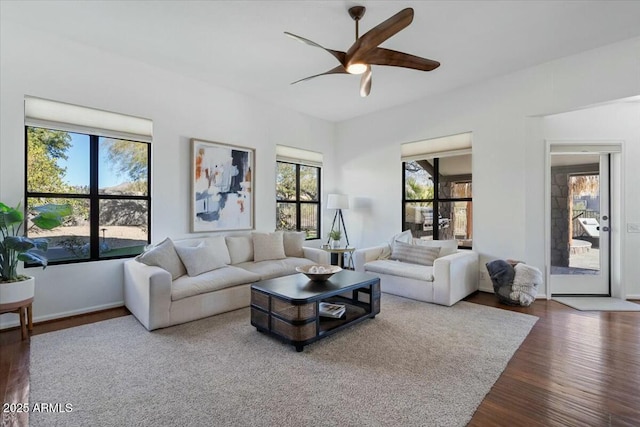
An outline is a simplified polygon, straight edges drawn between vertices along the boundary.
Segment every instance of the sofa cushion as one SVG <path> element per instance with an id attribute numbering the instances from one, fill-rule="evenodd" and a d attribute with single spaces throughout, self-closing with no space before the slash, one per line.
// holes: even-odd
<path id="1" fill-rule="evenodd" d="M 214 247 L 218 258 L 226 264 L 230 264 L 231 262 L 225 238 L 224 236 L 208 236 L 204 237 L 178 240 L 173 242 L 176 247 L 186 247 L 209 246 Z"/>
<path id="2" fill-rule="evenodd" d="M 433 270 L 433 266 L 427 266 L 402 262 L 394 260 L 377 260 L 366 263 L 364 266 L 364 271 L 369 272 L 409 278 L 430 282 L 434 282 Z"/>
<path id="3" fill-rule="evenodd" d="M 176 246 L 175 248 L 186 269 L 189 276 L 196 276 L 205 272 L 220 268 L 226 265 L 225 260 L 222 255 L 221 257 L 214 246 L 205 245 L 205 242 L 201 242 L 198 246 L 193 247 L 185 246 Z"/>
<path id="4" fill-rule="evenodd" d="M 173 241 L 169 238 L 167 238 L 151 249 L 137 256 L 135 259 L 140 262 L 150 266 L 157 266 L 169 272 L 174 280 L 186 274 L 186 269 L 177 253 Z"/>
<path id="5" fill-rule="evenodd" d="M 287 275 L 296 274 L 295 268 L 299 266 L 315 264 L 314 262 L 308 259 L 304 258 L 289 257 L 281 260 L 272 260 L 257 262 L 249 262 L 238 264 L 237 267 L 245 269 L 253 273 L 260 275 L 260 280 L 264 280 Z"/>
<path id="6" fill-rule="evenodd" d="M 285 231 L 283 235 L 284 250 L 287 257 L 294 257 L 303 258 L 304 254 L 303 245 L 306 239 L 306 232 L 303 231 L 299 232 Z"/>
<path id="7" fill-rule="evenodd" d="M 194 277 L 185 275 L 173 281 L 171 287 L 171 299 L 175 301 L 192 296 L 210 292 L 234 286 L 256 282 L 261 279 L 258 275 L 237 267 L 231 266 L 227 266 L 207 272 Z"/>
<path id="8" fill-rule="evenodd" d="M 284 246 L 283 233 L 281 230 L 273 233 L 264 233 L 254 232 L 252 233 L 254 253 L 254 261 L 257 262 L 268 260 L 274 260 L 286 258 Z"/>
<path id="9" fill-rule="evenodd" d="M 237 264 L 249 261 L 253 261 L 254 257 L 253 246 L 253 241 L 251 235 L 245 236 L 228 236 L 225 238 L 230 257 L 231 264 Z"/>
<path id="10" fill-rule="evenodd" d="M 414 239 L 413 243 L 417 245 L 436 248 L 440 248 L 440 252 L 438 257 L 442 257 L 456 253 L 458 250 L 458 241 L 454 239 L 446 240 L 434 240 L 418 239 Z"/>
<path id="11" fill-rule="evenodd" d="M 409 263 L 418 264 L 429 266 L 433 266 L 433 261 L 437 258 L 440 252 L 440 248 L 429 247 L 420 245 L 415 245 L 396 241 L 392 247 L 391 260 L 397 260 Z"/>

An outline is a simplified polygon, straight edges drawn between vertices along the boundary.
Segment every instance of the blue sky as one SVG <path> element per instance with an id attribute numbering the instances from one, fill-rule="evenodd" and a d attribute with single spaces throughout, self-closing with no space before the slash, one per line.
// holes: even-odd
<path id="1" fill-rule="evenodd" d="M 58 165 L 68 169 L 64 180 L 71 185 L 88 186 L 90 177 L 89 173 L 89 136 L 80 134 L 70 133 L 72 146 L 67 150 L 68 160 L 58 160 Z M 123 182 L 127 181 L 127 177 L 123 176 L 119 177 L 113 172 L 105 162 L 106 156 L 101 152 L 99 156 L 99 188 L 111 187 Z"/>

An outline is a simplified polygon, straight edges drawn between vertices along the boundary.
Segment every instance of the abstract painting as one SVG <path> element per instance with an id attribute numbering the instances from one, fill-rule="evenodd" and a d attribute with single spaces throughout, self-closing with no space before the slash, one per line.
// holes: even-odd
<path id="1" fill-rule="evenodd" d="M 253 183 L 255 150 L 251 148 L 241 147 L 195 139 L 191 139 L 192 163 L 192 219 L 191 232 L 245 230 L 254 228 L 254 206 Z"/>

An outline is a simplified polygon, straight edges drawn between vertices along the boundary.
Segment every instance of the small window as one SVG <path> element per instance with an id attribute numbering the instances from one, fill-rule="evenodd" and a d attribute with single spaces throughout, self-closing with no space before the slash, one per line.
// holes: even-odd
<path id="1" fill-rule="evenodd" d="M 289 230 L 306 232 L 307 239 L 320 239 L 320 183 L 321 171 L 320 167 L 282 161 L 276 161 L 276 230 Z"/>

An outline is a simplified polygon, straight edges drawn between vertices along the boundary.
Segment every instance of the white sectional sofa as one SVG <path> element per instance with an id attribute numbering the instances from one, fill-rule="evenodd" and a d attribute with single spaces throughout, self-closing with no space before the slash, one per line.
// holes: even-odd
<path id="1" fill-rule="evenodd" d="M 354 254 L 355 270 L 372 273 L 380 277 L 381 291 L 417 300 L 449 306 L 478 290 L 478 254 L 469 250 L 458 250 L 456 240 L 432 240 L 412 239 L 410 232 L 403 232 L 393 237 L 388 243 L 373 247 L 356 250 Z"/>
<path id="2" fill-rule="evenodd" d="M 218 236 L 172 241 L 168 238 L 135 259 L 129 260 L 124 264 L 124 285 L 125 305 L 148 330 L 166 327 L 249 306 L 250 302 L 250 285 L 257 281 L 296 273 L 295 267 L 310 264 L 329 264 L 329 253 L 319 249 L 303 247 L 304 233 L 286 232 L 270 233 L 253 233 L 237 236 Z"/>

